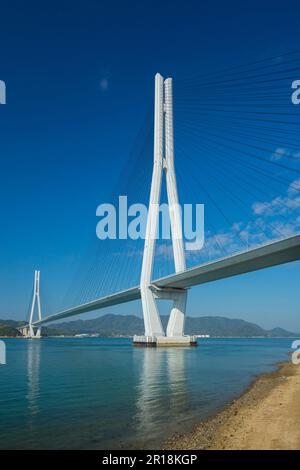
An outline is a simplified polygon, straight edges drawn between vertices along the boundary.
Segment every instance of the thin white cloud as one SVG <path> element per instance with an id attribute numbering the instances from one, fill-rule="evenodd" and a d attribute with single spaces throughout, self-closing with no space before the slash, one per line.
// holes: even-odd
<path id="1" fill-rule="evenodd" d="M 294 152 L 286 148 L 280 147 L 278 147 L 273 153 L 270 158 L 271 161 L 275 161 L 280 160 L 285 157 L 290 157 L 295 160 L 299 160 L 300 158 L 300 151 L 298 151 Z"/>
<path id="2" fill-rule="evenodd" d="M 273 154 L 271 156 L 271 160 L 279 160 L 285 156 L 289 153 L 286 148 L 277 148 Z"/>
<path id="3" fill-rule="evenodd" d="M 107 91 L 108 87 L 108 79 L 103 77 L 100 81 L 100 87 L 102 91 Z"/>
<path id="4" fill-rule="evenodd" d="M 299 193 L 300 187 L 300 176 L 299 178 L 293 181 L 294 182 L 290 184 L 287 191 L 290 196 L 294 196 L 292 195 Z M 300 157 L 300 152 L 299 155 Z"/>

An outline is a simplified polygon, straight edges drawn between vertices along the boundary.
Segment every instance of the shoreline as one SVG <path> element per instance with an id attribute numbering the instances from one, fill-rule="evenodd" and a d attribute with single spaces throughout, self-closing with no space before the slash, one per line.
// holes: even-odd
<path id="1" fill-rule="evenodd" d="M 174 434 L 163 444 L 163 449 L 168 450 L 280 450 L 288 449 L 293 450 L 300 449 L 300 409 L 299 405 L 300 387 L 300 366 L 294 365 L 290 360 L 277 364 L 277 368 L 274 372 L 266 373 L 257 376 L 243 393 L 210 418 L 197 424 L 191 432 L 184 434 Z"/>
<path id="2" fill-rule="evenodd" d="M 220 339 L 247 339 L 245 340 L 254 339 L 268 339 L 272 340 L 277 339 L 298 339 L 299 335 L 294 336 L 212 336 L 208 338 L 197 338 L 203 340 L 203 339 L 207 340 Z M 40 339 L 45 339 L 52 338 L 56 339 L 73 338 L 82 338 L 81 336 L 71 335 L 42 335 Z M 132 339 L 134 336 L 87 336 L 82 339 L 96 338 L 105 339 Z M 0 335 L 0 339 L 29 339 L 24 336 L 4 336 Z"/>

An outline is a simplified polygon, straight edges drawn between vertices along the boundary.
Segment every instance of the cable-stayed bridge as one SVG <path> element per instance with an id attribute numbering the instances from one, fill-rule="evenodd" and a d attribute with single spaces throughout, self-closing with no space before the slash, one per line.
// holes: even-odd
<path id="1" fill-rule="evenodd" d="M 198 285 L 266 268 L 298 260 L 300 259 L 300 235 L 296 235 L 243 252 L 225 258 L 192 268 L 182 272 L 152 281 L 152 289 L 186 289 Z M 65 310 L 33 322 L 34 327 L 38 327 L 44 324 L 52 321 L 56 321 L 76 315 L 140 299 L 141 295 L 140 287 L 137 286 L 120 292 Z"/>
<path id="2" fill-rule="evenodd" d="M 147 225 L 140 269 L 140 280 L 137 285 L 123 289 L 117 289 L 76 305 L 42 317 L 40 304 L 39 271 L 35 273 L 34 289 L 28 325 L 22 329 L 25 336 L 40 337 L 42 325 L 73 316 L 136 300 L 141 299 L 145 326 L 145 335 L 134 338 L 135 344 L 150 345 L 186 345 L 195 344 L 195 338 L 183 334 L 188 289 L 194 286 L 294 261 L 300 260 L 300 237 L 297 233 L 298 222 L 279 224 L 274 212 L 285 218 L 288 211 L 295 210 L 300 206 L 297 193 L 300 189 L 300 180 L 289 180 L 289 173 L 300 175 L 297 165 L 300 143 L 296 130 L 300 122 L 293 113 L 286 113 L 285 106 L 274 113 L 271 106 L 266 110 L 262 107 L 273 94 L 281 102 L 282 95 L 272 87 L 273 81 L 286 81 L 286 69 L 279 70 L 273 79 L 271 64 L 267 62 L 260 65 L 264 72 L 254 75 L 252 67 L 242 69 L 242 77 L 246 83 L 238 91 L 238 100 L 230 104 L 230 112 L 224 115 L 228 104 L 219 87 L 220 81 L 210 79 L 200 85 L 205 88 L 217 86 L 217 101 L 212 98 L 211 107 L 206 111 L 209 102 L 207 96 L 203 96 L 197 116 L 206 120 L 198 130 L 194 124 L 185 129 L 190 136 L 194 135 L 196 140 L 190 138 L 187 145 L 181 151 L 182 158 L 186 161 L 194 159 L 189 157 L 199 151 L 194 148 L 197 139 L 204 135 L 200 148 L 212 165 L 206 179 L 210 182 L 210 191 L 204 186 L 202 190 L 221 217 L 228 221 L 224 208 L 217 204 L 211 193 L 211 186 L 222 195 L 226 193 L 244 208 L 245 202 L 224 183 L 233 180 L 236 186 L 249 195 L 256 188 L 265 198 L 252 204 L 252 210 L 257 216 L 253 222 L 246 224 L 231 224 L 233 234 L 218 230 L 206 237 L 206 244 L 220 255 L 215 259 L 209 259 L 188 268 L 184 245 L 174 160 L 174 139 L 172 78 L 165 79 L 158 73 L 155 80 L 154 155 Z M 166 181 L 166 195 L 170 211 L 171 233 L 171 250 L 166 249 L 166 255 L 172 258 L 175 273 L 162 276 L 154 276 L 154 264 L 157 244 L 153 233 L 157 232 L 159 221 L 158 212 L 150 210 L 161 202 L 163 177 Z M 158 299 L 172 300 L 172 304 L 167 331 L 163 330 L 157 304 Z M 270 201 L 266 200 L 269 181 L 287 185 L 286 195 L 274 197 Z M 225 253 L 222 240 L 232 245 L 232 236 L 238 237 L 243 247 L 230 254 Z M 183 113 L 188 112 L 193 118 L 197 110 L 195 95 L 190 103 L 185 95 Z M 238 79 L 225 74 L 221 87 L 227 82 L 226 93 Z M 247 107 L 242 124 L 237 121 L 239 115 L 236 110 L 243 102 Z M 281 142 L 267 160 L 263 153 L 273 151 L 264 145 L 271 142 Z M 253 83 L 263 83 L 265 88 L 253 91 Z M 34 320 L 35 305 L 38 305 L 38 319 Z M 267 163 L 277 172 L 267 172 Z M 291 165 L 282 162 L 283 158 L 291 160 Z M 249 236 L 253 241 L 255 246 L 249 246 Z M 290 121 L 283 121 L 287 115 L 292 116 Z M 272 213 L 272 217 L 266 224 L 265 219 Z M 295 56 L 288 56 L 289 61 L 293 62 Z M 259 106 L 260 112 L 250 106 Z M 192 172 L 189 176 L 193 178 L 197 172 Z M 274 237 L 266 236 L 269 230 Z M 178 185 L 187 181 L 186 176 Z"/>

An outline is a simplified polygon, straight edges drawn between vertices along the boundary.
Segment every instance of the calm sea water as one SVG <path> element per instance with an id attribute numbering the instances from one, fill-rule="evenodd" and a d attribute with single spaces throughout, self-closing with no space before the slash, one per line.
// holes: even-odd
<path id="1" fill-rule="evenodd" d="M 274 369 L 277 361 L 286 360 L 291 347 L 292 339 L 201 339 L 198 348 L 133 348 L 130 339 L 49 339 L 39 340 L 5 340 L 7 348 L 7 365 L 0 367 L 0 449 L 86 449 L 157 448 L 170 434 L 189 430 L 200 420 L 206 418 L 244 390 L 257 374 Z"/>

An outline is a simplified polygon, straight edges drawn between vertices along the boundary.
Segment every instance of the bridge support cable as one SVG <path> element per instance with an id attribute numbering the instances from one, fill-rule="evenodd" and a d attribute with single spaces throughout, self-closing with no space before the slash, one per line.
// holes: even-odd
<path id="1" fill-rule="evenodd" d="M 188 77 L 181 79 L 178 84 L 178 90 L 184 90 L 191 89 L 194 84 L 201 84 L 201 79 L 206 78 L 204 83 L 211 82 L 211 79 L 215 77 L 232 77 L 241 76 L 245 73 L 262 70 L 273 67 L 277 68 L 283 66 L 285 68 L 286 64 L 295 63 L 299 63 L 300 50 L 295 50 L 284 53 L 254 61 L 248 63 L 231 66 L 203 74 L 189 72 Z"/>
<path id="2" fill-rule="evenodd" d="M 204 248 L 197 255 L 202 259 L 207 247 L 216 237 L 212 236 L 212 232 L 223 241 L 223 249 L 216 248 L 216 257 L 221 255 L 224 249 L 239 250 L 246 242 L 247 246 L 292 235 L 300 229 L 297 216 L 300 206 L 300 199 L 298 195 L 300 188 L 300 154 L 299 115 L 298 110 L 292 103 L 292 82 L 300 74 L 300 50 L 251 63 L 227 68 L 222 73 L 216 72 L 203 74 L 178 81 L 176 88 L 176 114 L 178 118 L 176 126 L 176 148 L 180 151 L 179 166 L 179 174 L 184 176 L 182 180 L 189 178 L 189 192 L 193 193 L 193 185 L 199 195 L 193 201 L 206 203 L 205 238 Z M 199 263 L 195 252 L 189 259 Z M 208 213 L 212 215 L 213 225 L 209 219 Z M 201 191 L 203 200 L 199 200 Z M 219 223 L 223 220 L 226 225 Z"/>
<path id="3" fill-rule="evenodd" d="M 62 305 L 56 311 L 88 302 L 100 297 L 137 285 L 139 281 L 142 258 L 143 240 L 125 240 L 112 239 L 99 240 L 93 230 L 90 243 L 75 273 Z M 119 231 L 119 217 L 118 213 L 119 201 L 119 196 L 127 196 L 128 207 L 134 203 L 146 203 L 149 184 L 149 179 L 151 164 L 151 155 L 153 135 L 153 124 L 148 113 L 127 157 L 124 157 L 124 163 L 117 181 L 106 200 L 100 202 L 112 204 L 116 208 L 117 238 Z"/>

